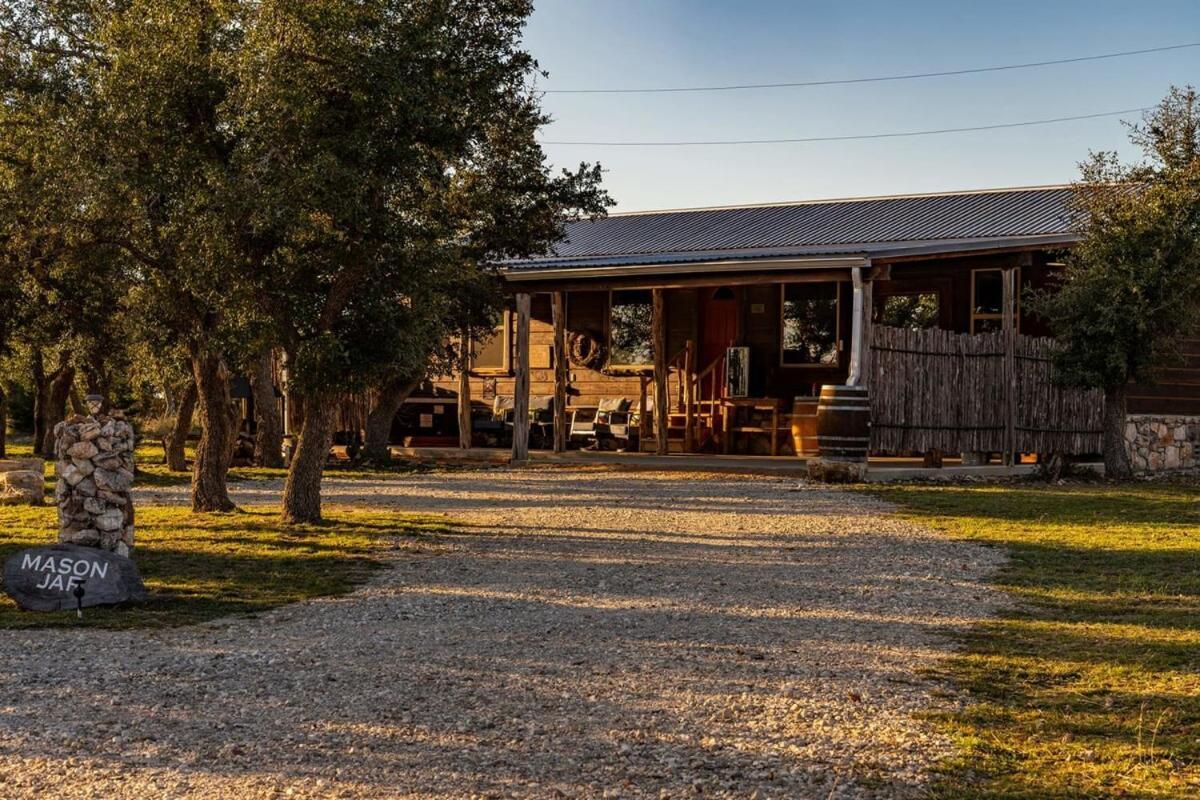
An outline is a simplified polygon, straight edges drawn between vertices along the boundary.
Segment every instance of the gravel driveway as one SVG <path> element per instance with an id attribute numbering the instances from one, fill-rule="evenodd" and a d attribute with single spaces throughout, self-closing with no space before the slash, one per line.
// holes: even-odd
<path id="1" fill-rule="evenodd" d="M 913 715 L 951 704 L 943 689 L 920 675 L 949 649 L 945 630 L 991 611 L 999 597 L 984 585 L 1000 554 L 916 529 L 861 494 L 818 489 L 775 478 L 531 469 L 426 474 L 376 481 L 326 481 L 330 502 L 362 502 L 449 514 L 465 524 L 438 557 L 402 560 L 353 595 L 190 628 L 155 632 L 0 631 L 0 792 L 5 798 L 78 797 L 663 797 L 894 798 L 918 792 L 932 760 L 949 753 L 949 744 Z M 235 487 L 241 503 L 272 501 L 278 486 L 244 483 Z"/>

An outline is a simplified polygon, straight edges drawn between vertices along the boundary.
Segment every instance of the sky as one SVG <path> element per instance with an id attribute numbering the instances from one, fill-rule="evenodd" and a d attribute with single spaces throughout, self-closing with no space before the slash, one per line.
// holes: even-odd
<path id="1" fill-rule="evenodd" d="M 1200 84 L 1200 47 L 1098 61 L 994 73 L 854 85 L 675 94 L 555 94 L 553 90 L 708 85 L 837 79 L 993 66 L 1200 42 L 1200 0 L 1159 1 L 1057 0 L 1006 3 L 1001 0 L 826 0 L 539 0 L 527 28 L 525 43 L 549 77 L 538 82 L 553 123 L 543 130 L 543 140 L 612 141 L 746 139 L 852 135 L 994 124 L 1140 108 L 1158 102 L 1172 85 Z M 686 147 L 614 147 L 548 144 L 545 149 L 553 165 L 567 167 L 598 160 L 605 169 L 605 185 L 624 211 L 1062 183 L 1072 181 L 1089 150 L 1116 150 L 1133 159 L 1120 116 L 1023 128 L 865 141 Z"/>

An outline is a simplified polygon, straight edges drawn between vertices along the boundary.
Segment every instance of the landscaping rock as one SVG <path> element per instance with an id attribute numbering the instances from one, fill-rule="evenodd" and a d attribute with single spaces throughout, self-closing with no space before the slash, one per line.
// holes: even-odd
<path id="1" fill-rule="evenodd" d="M 858 462 L 843 461 L 817 458 L 812 458 L 807 461 L 807 473 L 810 480 L 825 483 L 859 483 L 865 481 L 867 469 L 866 461 Z"/>
<path id="2" fill-rule="evenodd" d="M 37 471 L 29 470 L 20 470 L 4 472 L 0 472 L 0 505 L 20 505 L 24 504 L 41 505 L 44 499 L 44 474 L 39 468 Z"/>
<path id="3" fill-rule="evenodd" d="M 43 612 L 122 603 L 145 598 L 145 590 L 135 564 L 129 559 L 117 554 L 75 544 L 60 544 L 23 550 L 10 557 L 4 564 L 4 589 L 22 609 Z M 79 539 L 89 538 L 82 534 L 96 534 L 96 531 L 82 531 L 74 535 Z M 81 591 L 82 597 L 75 597 L 76 590 Z"/>

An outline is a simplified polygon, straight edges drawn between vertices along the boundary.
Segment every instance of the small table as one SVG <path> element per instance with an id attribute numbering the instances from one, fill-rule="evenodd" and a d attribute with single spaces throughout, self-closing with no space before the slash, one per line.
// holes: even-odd
<path id="1" fill-rule="evenodd" d="M 724 454 L 730 454 L 733 433 L 765 433 L 770 435 L 770 454 L 774 456 L 778 455 L 779 409 L 780 402 L 777 398 L 724 398 L 721 403 L 726 409 L 722 422 L 723 435 L 722 450 Z M 750 410 L 770 413 L 770 427 L 734 425 L 734 417 L 741 410 Z"/>

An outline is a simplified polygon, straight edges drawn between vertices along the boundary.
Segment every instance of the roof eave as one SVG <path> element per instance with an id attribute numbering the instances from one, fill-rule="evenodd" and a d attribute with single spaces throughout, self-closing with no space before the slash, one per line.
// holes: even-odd
<path id="1" fill-rule="evenodd" d="M 519 268 L 514 270 L 503 266 L 499 271 L 508 282 L 540 281 L 561 278 L 573 278 L 580 279 L 622 277 L 632 275 L 640 276 L 771 271 L 784 271 L 849 268 L 869 266 L 870 261 L 865 253 L 852 255 L 773 258 L 758 258 L 748 257 L 692 262 L 666 263 L 640 263 L 586 267 Z"/>
<path id="2" fill-rule="evenodd" d="M 1072 232 L 974 240 L 945 241 L 908 245 L 892 248 L 883 248 L 869 252 L 873 259 L 880 262 L 911 259 L 929 256 L 942 256 L 960 254 L 977 254 L 1067 246 L 1077 243 L 1081 237 L 1080 233 Z"/>

